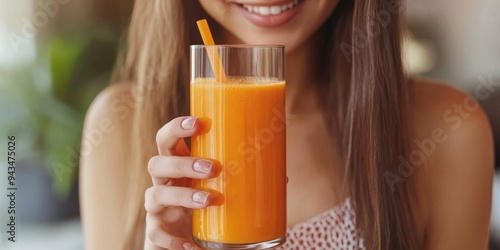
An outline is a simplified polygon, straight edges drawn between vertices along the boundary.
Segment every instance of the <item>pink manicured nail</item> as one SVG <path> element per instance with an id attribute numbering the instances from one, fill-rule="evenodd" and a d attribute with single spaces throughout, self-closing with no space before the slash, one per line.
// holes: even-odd
<path id="1" fill-rule="evenodd" d="M 185 119 L 181 122 L 181 127 L 184 129 L 189 130 L 193 129 L 198 118 L 196 117 L 189 117 Z"/>
<path id="2" fill-rule="evenodd" d="M 205 204 L 207 202 L 209 194 L 205 192 L 195 192 L 192 197 L 192 200 L 197 203 L 200 204 Z"/>
<path id="3" fill-rule="evenodd" d="M 184 242 L 186 243 L 182 243 L 184 244 L 182 245 L 185 250 L 192 250 L 194 249 L 194 245 L 193 244 L 189 242 Z"/>
<path id="4" fill-rule="evenodd" d="M 210 173 L 211 169 L 212 169 L 213 163 L 207 160 L 196 160 L 193 165 L 194 172 L 195 171 L 199 173 L 206 174 Z"/>

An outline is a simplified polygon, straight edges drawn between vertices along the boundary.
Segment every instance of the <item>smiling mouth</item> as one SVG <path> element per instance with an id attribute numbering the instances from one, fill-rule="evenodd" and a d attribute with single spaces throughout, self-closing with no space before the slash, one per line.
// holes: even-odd
<path id="1" fill-rule="evenodd" d="M 287 4 L 276 5 L 272 6 L 262 6 L 254 5 L 238 4 L 247 11 L 251 13 L 252 13 L 263 16 L 269 16 L 278 15 L 284 12 L 288 11 L 297 7 L 302 0 L 294 0 L 294 1 Z"/>

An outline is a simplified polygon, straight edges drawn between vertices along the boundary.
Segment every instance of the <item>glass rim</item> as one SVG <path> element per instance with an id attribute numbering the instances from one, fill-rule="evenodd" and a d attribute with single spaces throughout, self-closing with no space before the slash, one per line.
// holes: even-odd
<path id="1" fill-rule="evenodd" d="M 284 49 L 285 47 L 284 45 L 274 44 L 221 44 L 219 45 L 190 45 L 190 48 L 193 49 L 208 48 L 212 47 L 217 48 L 223 48 L 244 49 Z"/>

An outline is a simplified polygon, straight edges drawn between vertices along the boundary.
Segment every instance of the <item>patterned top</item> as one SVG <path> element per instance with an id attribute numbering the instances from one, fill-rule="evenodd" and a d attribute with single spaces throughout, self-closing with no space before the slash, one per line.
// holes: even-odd
<path id="1" fill-rule="evenodd" d="M 343 203 L 304 222 L 296 225 L 288 229 L 288 235 L 286 243 L 275 249 L 286 250 L 291 250 L 295 249 L 300 250 L 306 249 L 311 250 L 320 250 L 324 249 L 341 250 L 365 250 L 364 242 L 355 227 L 355 214 L 348 197 Z"/>

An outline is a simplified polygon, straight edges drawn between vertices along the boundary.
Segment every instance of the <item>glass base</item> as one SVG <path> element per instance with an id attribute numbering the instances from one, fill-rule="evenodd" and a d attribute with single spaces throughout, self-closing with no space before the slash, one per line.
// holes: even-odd
<path id="1" fill-rule="evenodd" d="M 213 249 L 222 250 L 226 249 L 230 250 L 235 249 L 245 250 L 254 249 L 270 249 L 278 246 L 283 244 L 286 240 L 286 236 L 283 236 L 283 237 L 269 241 L 263 242 L 243 244 L 233 244 L 221 243 L 205 241 L 198 239 L 195 237 L 193 237 L 194 242 L 201 247 L 205 248 L 206 249 Z"/>

